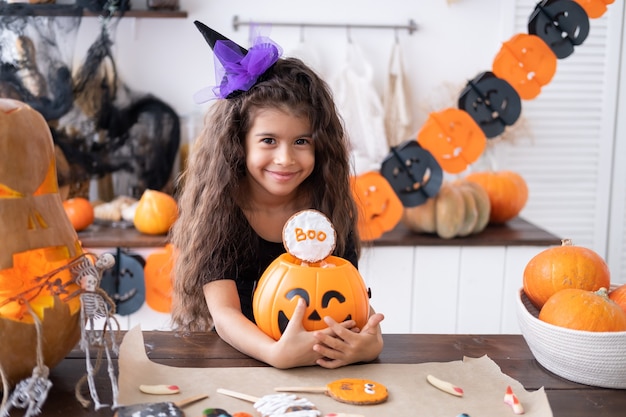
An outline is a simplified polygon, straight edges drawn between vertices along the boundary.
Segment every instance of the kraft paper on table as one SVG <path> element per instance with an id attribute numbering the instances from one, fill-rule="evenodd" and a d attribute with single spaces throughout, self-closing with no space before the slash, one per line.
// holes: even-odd
<path id="1" fill-rule="evenodd" d="M 503 402 L 506 387 L 510 385 L 524 407 L 526 417 L 551 417 L 552 413 L 544 388 L 528 393 L 519 382 L 502 373 L 498 365 L 486 356 L 450 362 L 436 362 L 417 364 L 372 364 L 354 365 L 332 370 L 316 367 L 309 367 L 284 370 L 266 367 L 212 368 L 179 368 L 155 363 L 148 358 L 145 350 L 143 334 L 139 327 L 135 327 L 126 334 L 120 348 L 119 361 L 119 404 L 126 405 L 141 403 L 174 402 L 200 394 L 208 394 L 208 398 L 182 409 L 187 417 L 201 417 L 205 408 L 221 408 L 231 413 L 243 411 L 258 416 L 252 403 L 217 393 L 217 388 L 225 388 L 257 397 L 275 393 L 274 388 L 280 386 L 324 386 L 334 380 L 344 378 L 356 378 L 373 380 L 386 386 L 390 396 L 385 403 L 374 405 L 351 405 L 338 402 L 323 394 L 317 393 L 305 393 L 297 394 L 312 401 L 323 413 L 348 413 L 366 416 L 394 416 L 455 417 L 461 413 L 466 413 L 473 417 L 492 417 L 515 416 L 510 407 Z M 180 393 L 173 395 L 154 396 L 141 393 L 138 388 L 141 384 L 172 384 L 180 386 Z M 432 387 L 425 379 L 428 374 L 453 383 L 464 390 L 464 397 L 456 397 Z"/>

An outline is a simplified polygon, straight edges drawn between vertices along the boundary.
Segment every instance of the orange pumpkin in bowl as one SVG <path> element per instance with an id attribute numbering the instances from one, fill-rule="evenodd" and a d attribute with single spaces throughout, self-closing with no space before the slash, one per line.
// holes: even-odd
<path id="1" fill-rule="evenodd" d="M 603 287 L 608 289 L 610 285 L 610 271 L 605 261 L 593 250 L 583 247 L 573 245 L 571 239 L 564 239 L 561 246 L 557 246 L 546 249 L 534 256 L 527 264 L 523 273 L 523 285 L 524 291 L 528 297 L 537 308 L 541 308 L 548 299 L 557 291 L 568 288 L 576 288 L 591 291 L 596 291 Z"/>
<path id="2" fill-rule="evenodd" d="M 609 298 L 616 303 L 626 312 L 626 283 L 616 287 L 612 289 L 609 293 Z"/>
<path id="3" fill-rule="evenodd" d="M 626 331 L 626 312 L 616 303 L 609 299 L 607 289 L 602 288 L 595 292 L 574 288 L 569 288 L 558 291 L 548 299 L 541 309 L 538 318 L 543 321 L 557 326 L 571 329 L 596 332 L 611 332 Z"/>

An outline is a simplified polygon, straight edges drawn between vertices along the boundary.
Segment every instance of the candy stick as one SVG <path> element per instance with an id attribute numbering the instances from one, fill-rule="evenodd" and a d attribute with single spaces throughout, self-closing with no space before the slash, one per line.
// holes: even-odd
<path id="1" fill-rule="evenodd" d="M 277 387 L 274 391 L 283 392 L 300 392 L 323 393 L 340 402 L 357 405 L 363 405 L 378 404 L 386 401 L 388 397 L 388 393 L 387 389 L 384 385 L 374 381 L 362 379 L 346 378 L 333 381 L 325 386 L 284 387 Z"/>
<path id="2" fill-rule="evenodd" d="M 431 375 L 427 375 L 427 380 L 430 384 L 444 392 L 457 396 L 462 397 L 464 393 L 463 389 L 454 385 L 449 382 L 441 380 Z"/>
<path id="3" fill-rule="evenodd" d="M 122 406 L 116 409 L 113 417 L 147 417 L 157 415 L 165 415 L 169 417 L 184 417 L 185 415 L 182 409 L 186 406 L 208 397 L 208 395 L 198 395 L 180 401 L 175 403 L 171 402 L 149 403 L 137 404 L 126 406 Z"/>
<path id="4" fill-rule="evenodd" d="M 222 388 L 218 388 L 217 391 L 218 393 L 229 396 L 235 398 L 254 403 L 255 403 L 261 398 L 250 395 L 230 390 Z"/>
<path id="5" fill-rule="evenodd" d="M 507 385 L 507 387 L 504 398 L 504 402 L 511 407 L 514 413 L 518 415 L 523 414 L 524 414 L 524 410 L 516 395 L 513 392 L 511 387 Z"/>

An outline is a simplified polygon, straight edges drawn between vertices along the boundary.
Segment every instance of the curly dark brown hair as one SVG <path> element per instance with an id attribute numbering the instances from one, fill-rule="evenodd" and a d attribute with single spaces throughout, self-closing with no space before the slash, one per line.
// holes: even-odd
<path id="1" fill-rule="evenodd" d="M 251 229 L 242 210 L 246 201 L 241 191 L 246 172 L 245 137 L 252 124 L 255 111 L 264 108 L 277 108 L 299 117 L 308 117 L 315 146 L 315 166 L 313 172 L 299 187 L 299 192 L 311 203 L 311 207 L 320 211 L 329 217 L 337 233 L 336 253 L 340 256 L 344 253 L 350 233 L 354 237 L 357 253 L 361 253 L 357 232 L 357 210 L 350 188 L 351 169 L 347 138 L 328 86 L 319 76 L 299 59 L 284 58 L 275 63 L 264 75 L 262 80 L 248 91 L 231 98 L 219 100 L 211 106 L 206 116 L 204 128 L 193 146 L 179 201 L 180 215 L 171 232 L 171 241 L 178 250 L 174 271 L 173 317 L 174 326 L 183 331 L 204 331 L 212 328 L 212 322 L 203 293 L 203 285 L 216 277 L 222 278 L 238 258 L 236 254 L 251 253 Z"/>

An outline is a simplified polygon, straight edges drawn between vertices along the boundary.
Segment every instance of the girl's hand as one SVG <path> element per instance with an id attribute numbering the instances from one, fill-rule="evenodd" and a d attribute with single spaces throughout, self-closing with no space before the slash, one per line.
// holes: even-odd
<path id="1" fill-rule="evenodd" d="M 383 347 L 383 342 L 381 330 L 379 324 L 385 318 L 381 313 L 376 313 L 371 315 L 363 329 L 357 332 L 353 331 L 329 317 L 324 318 L 332 335 L 327 331 L 318 331 L 313 333 L 318 342 L 313 346 L 313 350 L 323 356 L 315 362 L 319 365 L 325 368 L 336 368 L 353 363 L 373 360 L 379 355 Z"/>
<path id="2" fill-rule="evenodd" d="M 305 301 L 299 297 L 297 305 L 289 322 L 284 332 L 279 340 L 274 343 L 271 354 L 271 365 L 278 368 L 289 368 L 299 366 L 304 366 L 315 365 L 323 356 L 312 348 L 317 342 L 313 332 L 306 331 L 302 323 L 305 315 L 306 307 Z M 327 331 L 328 335 L 332 332 Z"/>

